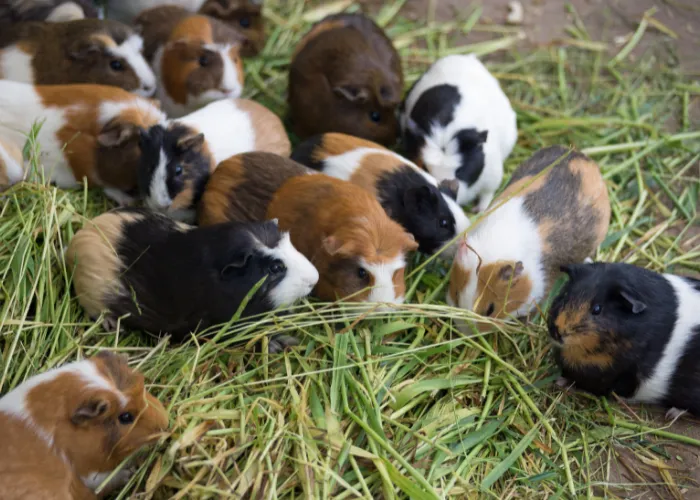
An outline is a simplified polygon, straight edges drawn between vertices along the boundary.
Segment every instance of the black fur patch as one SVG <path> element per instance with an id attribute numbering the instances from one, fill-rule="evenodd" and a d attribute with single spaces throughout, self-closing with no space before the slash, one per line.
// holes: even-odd
<path id="1" fill-rule="evenodd" d="M 434 252 L 456 236 L 455 219 L 441 192 L 412 167 L 404 166 L 396 170 L 384 174 L 377 180 L 376 185 L 379 200 L 388 215 L 400 224 L 410 233 L 414 236 L 419 245 L 419 251 L 429 254 Z"/>
<path id="2" fill-rule="evenodd" d="M 670 383 L 669 392 L 664 402 L 667 407 L 675 407 L 681 410 L 687 410 L 697 416 L 700 416 L 700 363 L 697 362 L 700 358 L 700 323 L 693 328 L 692 338 L 685 347 L 683 354 L 677 366 Z"/>
<path id="3" fill-rule="evenodd" d="M 485 155 L 483 149 L 483 144 L 486 139 L 486 132 L 480 132 L 473 128 L 459 130 L 454 136 L 457 140 L 459 145 L 459 153 L 461 157 L 461 165 L 457 170 L 455 174 L 456 178 L 464 182 L 469 186 L 473 185 L 480 177 L 485 165 Z"/>
<path id="4" fill-rule="evenodd" d="M 117 250 L 124 267 L 121 279 L 127 291 L 125 296 L 113 298 L 108 304 L 113 317 L 131 314 L 122 322 L 129 328 L 156 333 L 170 333 L 176 341 L 184 340 L 189 333 L 229 321 L 251 289 L 267 275 L 266 280 L 244 310 L 244 316 L 260 314 L 270 310 L 272 305 L 268 299 L 270 291 L 285 277 L 286 271 L 273 274 L 270 269 L 275 259 L 257 250 L 262 245 L 276 246 L 281 238 L 277 226 L 272 222 L 245 224 L 228 223 L 181 231 L 175 222 L 163 215 L 144 210 L 129 209 L 145 215 L 145 219 L 125 225 Z"/>
<path id="5" fill-rule="evenodd" d="M 295 161 L 301 164 L 318 171 L 322 171 L 324 166 L 322 161 L 320 162 L 314 160 L 314 153 L 323 146 L 323 142 L 324 134 L 318 134 L 307 139 L 300 143 L 294 150 L 290 158 Z"/>

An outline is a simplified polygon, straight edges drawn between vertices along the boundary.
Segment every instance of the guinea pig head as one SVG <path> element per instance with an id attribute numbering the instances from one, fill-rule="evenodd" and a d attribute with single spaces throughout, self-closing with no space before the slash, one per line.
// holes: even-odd
<path id="1" fill-rule="evenodd" d="M 174 121 L 166 125 L 156 125 L 147 130 L 142 130 L 140 136 L 141 159 L 138 175 L 139 192 L 148 207 L 168 213 L 171 217 L 181 220 L 194 218 L 194 207 L 201 197 L 213 166 L 213 158 L 209 150 L 203 134 L 192 128 Z"/>
<path id="2" fill-rule="evenodd" d="M 262 15 L 263 0 L 206 0 L 198 12 L 224 21 L 238 30 L 244 37 L 241 55 L 245 57 L 254 56 L 263 48 L 265 41 L 264 19 Z"/>
<path id="3" fill-rule="evenodd" d="M 447 301 L 449 305 L 473 311 L 485 317 L 502 318 L 517 314 L 518 310 L 526 304 L 532 289 L 532 283 L 522 262 L 502 260 L 483 264 L 477 253 L 468 243 L 468 237 L 460 242 L 453 265 Z M 486 328 L 487 324 L 478 324 Z"/>
<path id="4" fill-rule="evenodd" d="M 144 376 L 128 367 L 125 357 L 103 351 L 88 361 L 75 363 L 71 369 L 60 373 L 51 380 L 41 385 L 42 391 L 36 389 L 28 392 L 26 404 L 31 410 L 35 422 L 40 429 L 53 429 L 53 446 L 62 452 L 78 475 L 90 486 L 96 486 L 129 455 L 156 439 L 168 426 L 168 417 L 163 405 L 144 389 Z"/>
<path id="5" fill-rule="evenodd" d="M 627 358 L 626 353 L 632 351 L 632 346 L 640 346 L 645 341 L 642 333 L 649 328 L 649 322 L 646 302 L 633 287 L 627 285 L 623 277 L 618 276 L 612 271 L 599 264 L 575 264 L 561 267 L 568 274 L 569 280 L 554 301 L 548 315 L 548 327 L 551 340 L 560 351 L 562 362 L 570 367 L 608 369 L 615 365 L 615 369 L 623 369 L 620 365 Z"/>
<path id="6" fill-rule="evenodd" d="M 66 82 L 87 82 L 118 87 L 145 97 L 153 95 L 156 89 L 156 77 L 143 56 L 143 38 L 126 26 L 114 21 L 84 20 L 76 23 L 104 23 L 104 30 L 100 32 L 86 32 L 78 27 L 70 35 L 74 38 L 66 47 L 66 57 L 70 63 L 60 67 Z"/>

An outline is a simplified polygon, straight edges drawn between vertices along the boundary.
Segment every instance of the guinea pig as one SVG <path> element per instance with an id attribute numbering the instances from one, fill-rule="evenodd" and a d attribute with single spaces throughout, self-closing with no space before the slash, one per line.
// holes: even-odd
<path id="1" fill-rule="evenodd" d="M 453 264 L 447 300 L 448 304 L 476 312 L 483 316 L 496 318 L 525 316 L 548 295 L 559 274 L 561 265 L 579 263 L 592 256 L 607 234 L 611 212 L 607 189 L 598 166 L 583 154 L 560 146 L 541 149 L 517 168 L 505 190 L 494 202 L 494 211 L 475 225 L 461 244 Z"/>
<path id="2" fill-rule="evenodd" d="M 243 87 L 243 65 L 240 53 L 243 38 L 236 30 L 220 20 L 200 15 L 193 15 L 175 7 L 166 6 L 143 12 L 135 22 L 143 30 L 147 43 L 147 56 L 156 45 L 151 63 L 158 78 L 157 96 L 169 117 L 176 118 L 192 112 L 211 102 L 222 99 L 240 97 Z"/>
<path id="3" fill-rule="evenodd" d="M 5 0 L 0 5 L 0 23 L 6 23 L 11 24 L 29 21 L 64 22 L 87 18 L 98 18 L 98 12 L 92 1 L 88 0 Z"/>
<path id="4" fill-rule="evenodd" d="M 93 19 L 85 19 L 58 23 L 17 23 L 0 29 L 0 78 L 39 85 L 72 84 L 89 83 L 116 86 L 145 97 L 153 95 L 156 89 L 156 77 L 143 56 L 143 39 L 134 30 L 118 22 Z"/>
<path id="5" fill-rule="evenodd" d="M 98 499 L 93 492 L 121 462 L 134 452 L 157 439 L 168 426 L 168 416 L 162 404 L 144 388 L 144 376 L 130 368 L 124 357 L 104 350 L 90 359 L 66 364 L 30 378 L 0 398 L 0 440 L 4 450 L 0 457 L 0 498 L 5 500 L 46 499 Z M 115 481 L 109 483 L 108 488 L 119 487 L 129 479 L 129 470 L 123 470 L 116 474 Z"/>
<path id="6" fill-rule="evenodd" d="M 456 202 L 456 181 L 447 181 L 441 185 L 430 175 L 408 160 L 376 143 L 340 133 L 328 133 L 313 137 L 298 146 L 293 154 L 292 159 L 333 177 L 349 181 L 361 187 L 375 196 L 390 217 L 396 221 L 415 237 L 420 251 L 430 254 L 436 252 L 468 228 L 469 222 L 462 209 Z M 457 248 L 455 244 L 451 253 Z"/>
<path id="7" fill-rule="evenodd" d="M 488 207 L 500 185 L 503 175 L 503 164 L 513 148 L 517 139 L 517 119 L 509 101 L 496 80 L 474 54 L 447 56 L 435 62 L 423 76 L 413 85 L 400 109 L 403 145 L 409 158 L 425 168 L 439 181 L 446 179 L 457 179 L 460 185 L 457 198 L 458 203 L 465 205 L 478 198 L 477 211 L 483 211 Z"/>
<path id="8" fill-rule="evenodd" d="M 0 136 L 0 191 L 20 181 L 24 178 L 23 154 L 21 149 L 17 145 L 10 141 L 4 139 Z"/>
<path id="9" fill-rule="evenodd" d="M 372 20 L 361 14 L 336 14 L 328 17 L 316 24 L 299 43 L 292 60 L 289 75 L 288 101 L 293 130 L 302 139 L 318 134 L 329 132 L 340 132 L 367 139 L 389 147 L 395 143 L 398 135 L 398 123 L 395 113 L 400 101 L 403 88 L 403 75 L 399 56 L 388 37 Z"/>
<path id="10" fill-rule="evenodd" d="M 232 221 L 237 222 L 258 222 L 267 219 L 267 211 L 274 194 L 285 182 L 293 177 L 315 173 L 314 171 L 288 158 L 265 152 L 251 152 L 233 156 L 219 164 L 207 183 L 198 208 L 198 221 L 200 225 L 209 225 Z"/>
<path id="11" fill-rule="evenodd" d="M 85 178 L 90 186 L 102 187 L 106 195 L 119 203 L 126 204 L 138 199 L 137 173 L 141 160 L 140 131 L 165 121 L 165 116 L 153 101 L 137 96 L 119 88 L 96 85 L 55 85 L 37 86 L 0 79 L 0 136 L 19 150 L 23 149 L 29 133 L 36 124 L 41 124 L 36 140 L 41 147 L 40 158 L 45 178 L 61 188 L 79 187 Z"/>
<path id="12" fill-rule="evenodd" d="M 144 209 L 122 209 L 103 214 L 89 222 L 72 238 L 66 253 L 66 261 L 78 299 L 90 317 L 95 318 L 105 312 L 106 327 L 112 328 L 119 317 L 124 327 L 155 333 L 170 333 L 175 341 L 186 340 L 191 333 L 230 321 L 254 286 L 265 279 L 243 310 L 245 316 L 258 315 L 279 307 L 287 306 L 308 295 L 318 281 L 318 270 L 291 244 L 289 232 L 280 232 L 276 221 L 245 224 L 229 223 L 197 228 L 175 221 L 162 214 Z M 283 349 L 285 340 L 275 338 L 271 350 Z"/>
<path id="13" fill-rule="evenodd" d="M 569 280 L 552 304 L 548 319 L 549 334 L 554 344 L 555 357 L 565 379 L 575 383 L 576 387 L 597 395 L 607 395 L 614 392 L 633 401 L 659 404 L 670 408 L 668 416 L 674 417 L 686 410 L 700 416 L 700 340 L 700 280 L 658 273 L 631 265 L 619 263 L 595 263 L 564 266 L 562 270 L 569 274 Z"/>
<path id="14" fill-rule="evenodd" d="M 264 18 L 262 14 L 263 0 L 205 0 L 198 13 L 222 20 L 234 27 L 244 36 L 243 47 L 241 53 L 244 57 L 256 56 L 265 46 L 265 27 Z"/>

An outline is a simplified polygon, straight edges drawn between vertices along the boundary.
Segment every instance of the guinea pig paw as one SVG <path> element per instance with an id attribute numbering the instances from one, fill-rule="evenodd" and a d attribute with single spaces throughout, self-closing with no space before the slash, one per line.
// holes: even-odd
<path id="1" fill-rule="evenodd" d="M 115 318 L 109 317 L 105 317 L 102 322 L 102 325 L 104 330 L 109 332 L 116 331 L 118 324 L 117 320 Z"/>
<path id="2" fill-rule="evenodd" d="M 671 421 L 673 421 L 679 418 L 687 412 L 686 410 L 681 410 L 677 408 L 673 407 L 666 412 L 665 416 L 666 420 Z"/>
<path id="3" fill-rule="evenodd" d="M 284 352 L 288 348 L 298 345 L 299 343 L 298 339 L 294 337 L 280 334 L 272 336 L 269 340 L 268 352 L 272 354 Z"/>
<path id="4" fill-rule="evenodd" d="M 566 378 L 562 376 L 560 376 L 555 382 L 557 386 L 563 388 L 567 388 L 572 385 L 572 382 L 570 381 Z"/>
<path id="5" fill-rule="evenodd" d="M 590 257 L 586 257 L 583 262 L 583 263 L 588 264 L 592 264 L 594 262 L 592 258 Z"/>

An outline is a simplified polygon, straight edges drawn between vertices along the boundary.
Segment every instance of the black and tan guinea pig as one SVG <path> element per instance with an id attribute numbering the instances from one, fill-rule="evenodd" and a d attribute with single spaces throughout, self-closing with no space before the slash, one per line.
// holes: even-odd
<path id="1" fill-rule="evenodd" d="M 441 185 L 429 174 L 406 159 L 376 143 L 341 133 L 327 133 L 309 139 L 298 146 L 292 155 L 292 159 L 327 175 L 348 181 L 361 187 L 375 196 L 390 217 L 401 224 L 418 242 L 420 251 L 429 254 L 437 251 L 467 229 L 469 222 L 461 207 L 455 202 L 457 181 L 447 181 Z M 455 243 L 451 252 L 444 253 L 454 255 Z"/>
<path id="2" fill-rule="evenodd" d="M 164 110 L 171 118 L 181 117 L 217 100 L 238 97 L 242 94 L 244 77 L 242 59 L 240 53 L 243 39 L 241 34 L 222 21 L 206 16 L 193 14 L 176 6 L 163 6 L 141 13 L 134 23 L 142 30 L 146 47 L 145 52 L 152 65 L 158 80 L 156 96 L 161 102 Z"/>
<path id="3" fill-rule="evenodd" d="M 632 401 L 659 404 L 669 408 L 669 418 L 686 410 L 700 417 L 700 280 L 668 274 L 661 274 L 632 265 L 620 263 L 591 263 L 565 266 L 561 269 L 568 274 L 569 280 L 552 304 L 548 319 L 549 333 L 555 347 L 555 357 L 564 378 L 559 383 L 573 382 L 576 387 L 596 395 L 607 395 L 613 392 Z"/>
<path id="4" fill-rule="evenodd" d="M 309 294 L 319 279 L 318 270 L 292 245 L 289 233 L 280 231 L 276 221 L 247 224 L 230 223 L 198 228 L 174 221 L 165 215 L 145 209 L 120 209 L 103 214 L 89 221 L 72 239 L 66 252 L 66 262 L 79 301 L 92 319 L 105 313 L 106 328 L 113 328 L 118 318 L 128 328 L 155 333 L 170 333 L 176 341 L 186 340 L 191 333 L 230 321 L 254 286 L 266 279 L 244 308 L 243 316 L 258 315 L 279 307 L 290 305 Z M 284 347 L 285 340 L 270 342 L 271 350 L 277 350 Z"/>
<path id="5" fill-rule="evenodd" d="M 371 19 L 361 14 L 336 14 L 328 17 L 313 26 L 297 46 L 291 63 L 289 77 L 288 100 L 293 130 L 302 139 L 318 134 L 329 132 L 340 132 L 367 139 L 389 147 L 396 142 L 398 132 L 397 107 L 400 103 L 404 80 L 399 56 L 388 37 Z"/>
<path id="6" fill-rule="evenodd" d="M 11 24 L 30 21 L 63 22 L 87 18 L 98 18 L 98 12 L 92 0 L 6 0 L 0 3 L 0 24 L 6 23 Z"/>
<path id="7" fill-rule="evenodd" d="M 67 22 L 55 23 L 31 22 L 13 24 L 0 29 L 0 78 L 15 81 L 40 85 L 74 84 L 87 83 L 115 86 L 145 97 L 153 95 L 156 89 L 156 78 L 143 54 L 143 38 L 129 27 L 113 20 L 84 19 Z"/>

